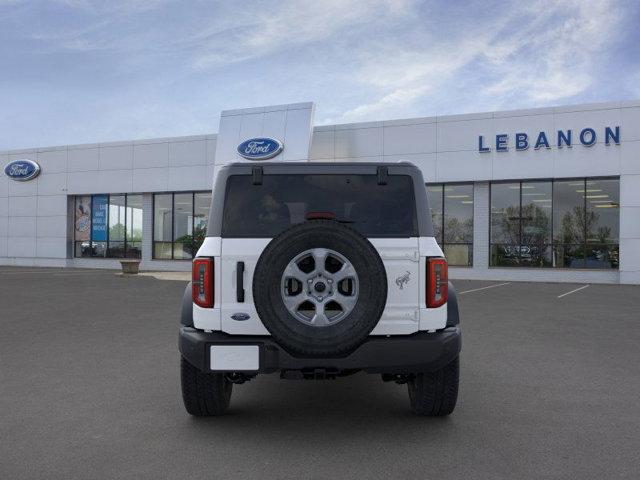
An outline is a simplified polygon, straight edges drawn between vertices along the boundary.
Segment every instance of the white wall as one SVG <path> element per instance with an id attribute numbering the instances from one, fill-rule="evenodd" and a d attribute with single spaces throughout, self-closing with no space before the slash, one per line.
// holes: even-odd
<path id="1" fill-rule="evenodd" d="M 229 110 L 222 112 L 219 126 L 218 141 L 215 157 L 215 165 L 223 165 L 239 162 L 251 162 L 238 154 L 237 148 L 239 144 L 248 139 L 259 137 L 267 137 L 279 140 L 284 146 L 284 151 L 273 161 L 306 161 L 309 157 L 309 151 L 313 126 L 314 106 L 313 102 Z"/>
<path id="2" fill-rule="evenodd" d="M 525 280 L 532 279 L 547 281 L 578 281 L 640 283 L 640 101 L 611 102 L 612 103 L 410 119 L 315 127 L 310 157 L 316 161 L 410 161 L 420 167 L 427 182 L 445 182 L 470 181 L 479 182 L 475 188 L 474 241 L 474 268 L 452 268 L 452 274 L 458 277 Z M 518 179 L 585 177 L 591 176 L 621 176 L 620 237 L 620 270 L 612 272 L 554 269 L 509 269 L 488 267 L 488 196 L 487 182 L 495 180 Z M 516 151 L 512 144 L 515 133 L 527 132 L 530 140 L 540 131 L 545 131 L 554 147 Z M 509 151 L 478 153 L 478 136 L 483 135 L 487 143 L 495 143 L 495 134 L 508 134 L 511 142 Z M 573 129 L 574 147 L 557 149 L 554 142 L 558 129 Z M 577 135 L 585 127 L 595 128 L 598 136 L 597 144 L 588 148 L 578 143 Z M 603 129 L 608 126 L 621 128 L 621 144 L 605 146 Z"/>
<path id="3" fill-rule="evenodd" d="M 220 134 L 0 152 L 0 165 L 21 158 L 32 158 L 42 166 L 42 174 L 33 181 L 15 182 L 0 174 L 0 264 L 117 267 L 116 260 L 71 259 L 67 196 L 94 193 L 144 193 L 187 190 L 206 190 L 211 188 L 214 165 L 240 160 L 235 149 L 243 139 L 253 136 L 274 136 L 285 142 L 285 151 L 276 159 L 323 161 L 410 161 L 419 166 L 428 182 L 475 181 L 474 268 L 452 268 L 453 275 L 477 278 L 535 279 L 554 281 L 591 281 L 640 283 L 640 100 L 602 104 L 432 117 L 315 127 L 310 135 L 313 119 L 313 103 L 226 111 L 221 118 Z M 554 178 L 620 175 L 621 200 L 620 217 L 620 271 L 612 272 L 540 269 L 526 270 L 488 268 L 488 181 L 505 179 Z M 584 127 L 595 128 L 599 136 L 597 144 L 589 148 L 578 144 L 571 148 L 516 151 L 512 145 L 508 152 L 478 153 L 478 134 L 491 143 L 498 133 L 528 132 L 531 138 L 543 129 L 553 138 L 558 129 L 574 129 L 574 136 Z M 151 195 L 145 196 L 143 268 L 188 269 L 188 262 L 151 262 Z M 621 145 L 604 146 L 603 141 L 604 126 L 621 127 Z"/>
<path id="4" fill-rule="evenodd" d="M 36 160 L 43 171 L 35 180 L 24 182 L 11 181 L 4 175 L 0 176 L 0 264 L 20 265 L 67 266 L 99 268 L 120 268 L 116 259 L 72 259 L 72 207 L 67 202 L 72 195 L 106 193 L 143 193 L 188 190 L 210 190 L 217 135 L 196 136 L 56 147 L 13 151 L 0 153 L 0 162 L 3 166 L 10 161 L 25 158 Z M 151 194 L 145 196 L 144 223 L 143 268 L 186 270 L 190 268 L 189 262 L 163 262 L 151 260 Z"/>

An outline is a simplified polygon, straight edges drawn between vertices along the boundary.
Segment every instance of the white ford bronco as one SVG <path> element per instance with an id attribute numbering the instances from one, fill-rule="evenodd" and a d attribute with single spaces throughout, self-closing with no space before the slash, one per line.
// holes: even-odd
<path id="1" fill-rule="evenodd" d="M 197 416 L 220 415 L 228 408 L 233 385 L 243 383 L 258 374 L 279 372 L 283 379 L 319 379 L 341 377 L 362 371 L 381 375 L 383 380 L 407 384 L 412 412 L 420 415 L 439 416 L 451 414 L 457 401 L 461 336 L 455 292 L 447 277 L 447 262 L 434 238 L 424 179 L 419 169 L 410 163 L 241 163 L 221 168 L 215 183 L 207 235 L 193 262 L 192 279 L 183 298 L 180 333 L 182 394 L 187 412 Z"/>

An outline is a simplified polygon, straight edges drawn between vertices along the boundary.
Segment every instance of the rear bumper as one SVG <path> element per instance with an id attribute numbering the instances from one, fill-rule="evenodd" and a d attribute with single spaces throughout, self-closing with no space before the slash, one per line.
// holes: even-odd
<path id="1" fill-rule="evenodd" d="M 321 370 L 337 372 L 361 370 L 371 373 L 405 374 L 414 372 L 435 371 L 448 364 L 458 356 L 461 348 L 461 331 L 459 326 L 450 327 L 434 333 L 419 332 L 411 335 L 395 336 L 371 336 L 353 352 L 348 355 L 340 357 L 304 358 L 293 356 L 282 348 L 269 336 L 244 336 L 230 335 L 220 332 L 207 333 L 189 326 L 180 326 L 179 348 L 183 357 L 196 368 L 206 372 L 210 371 L 210 347 L 217 345 L 257 345 L 259 349 L 259 370 L 252 373 L 270 373 L 284 370 L 307 371 Z"/>

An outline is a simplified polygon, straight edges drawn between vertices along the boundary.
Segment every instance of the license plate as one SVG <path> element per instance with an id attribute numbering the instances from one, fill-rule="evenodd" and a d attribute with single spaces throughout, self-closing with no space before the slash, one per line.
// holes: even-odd
<path id="1" fill-rule="evenodd" d="M 259 347 L 256 345 L 215 345 L 210 347 L 210 369 L 213 371 L 254 371 L 259 370 Z"/>

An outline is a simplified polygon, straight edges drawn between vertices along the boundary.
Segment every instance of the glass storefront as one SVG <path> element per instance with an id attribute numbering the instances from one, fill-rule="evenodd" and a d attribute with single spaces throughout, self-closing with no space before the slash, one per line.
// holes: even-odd
<path id="1" fill-rule="evenodd" d="M 428 196 L 434 230 L 434 234 L 437 241 L 442 247 L 449 265 L 456 266 L 471 266 L 473 262 L 473 216 L 474 204 L 472 183 L 465 184 L 431 184 L 427 185 Z"/>
<path id="2" fill-rule="evenodd" d="M 619 262 L 619 178 L 580 178 L 582 179 L 506 181 L 490 183 L 490 218 L 489 222 L 490 266 L 503 267 L 534 267 L 600 269 L 617 269 Z M 74 256 L 101 258 L 140 258 L 142 249 L 143 213 L 143 196 L 139 194 L 97 194 L 74 197 Z M 211 202 L 211 192 L 175 192 L 153 194 L 153 223 L 152 254 L 154 259 L 192 259 L 204 240 Z M 427 189 L 435 237 L 452 266 L 473 266 L 474 206 L 474 187 L 472 183 L 428 184 Z"/>
<path id="3" fill-rule="evenodd" d="M 142 247 L 142 194 L 128 194 L 110 195 L 102 195 L 75 196 L 74 221 L 74 256 L 79 257 L 128 258 L 140 258 Z"/>
<path id="4" fill-rule="evenodd" d="M 153 217 L 154 221 L 153 236 L 153 259 L 192 259 L 206 236 L 206 228 L 211 202 L 211 192 L 181 192 L 179 193 L 170 193 L 154 194 L 153 198 L 154 210 Z"/>
<path id="5" fill-rule="evenodd" d="M 496 266 L 579 268 L 605 269 L 618 268 L 619 224 L 619 179 L 604 179 L 588 178 L 584 179 L 548 181 L 495 182 L 491 184 L 490 243 L 490 266 Z"/>

